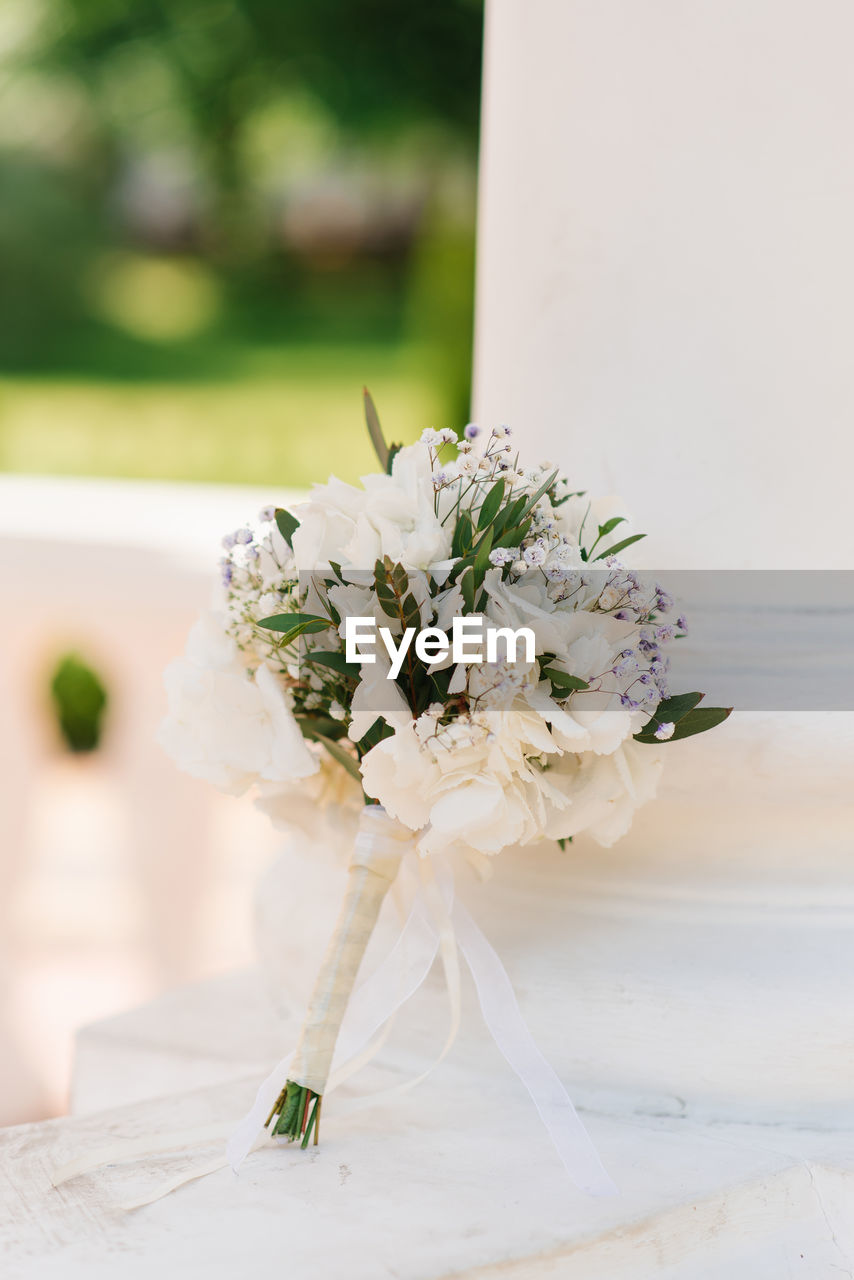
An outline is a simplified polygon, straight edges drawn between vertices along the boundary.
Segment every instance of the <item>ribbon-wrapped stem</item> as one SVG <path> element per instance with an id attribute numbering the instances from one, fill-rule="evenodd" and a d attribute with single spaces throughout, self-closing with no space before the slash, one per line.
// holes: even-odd
<path id="1" fill-rule="evenodd" d="M 340 1028 L 360 965 L 386 895 L 397 875 L 403 855 L 411 845 L 412 832 L 392 818 L 378 805 L 367 805 L 362 812 L 348 872 L 347 887 L 338 920 L 318 975 L 286 1084 L 275 1103 L 266 1123 L 271 1132 L 293 1141 L 301 1138 L 303 1147 L 308 1145 L 312 1132 L 317 1143 L 321 1098 L 325 1089 Z"/>

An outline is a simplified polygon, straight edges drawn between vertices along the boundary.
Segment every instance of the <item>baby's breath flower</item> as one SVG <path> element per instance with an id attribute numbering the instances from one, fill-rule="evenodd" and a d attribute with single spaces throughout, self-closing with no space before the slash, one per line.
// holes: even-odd
<path id="1" fill-rule="evenodd" d="M 672 722 L 660 722 L 654 732 L 655 738 L 660 741 L 665 741 L 671 738 L 675 730 L 675 724 Z"/>
<path id="2" fill-rule="evenodd" d="M 529 566 L 536 567 L 541 565 L 545 562 L 547 553 L 544 542 L 542 538 L 538 538 L 533 544 L 525 548 L 523 555 L 523 559 Z"/>
<path id="3" fill-rule="evenodd" d="M 421 442 L 433 448 L 439 448 L 444 445 L 450 443 L 455 443 L 458 438 L 456 432 L 449 428 L 445 428 L 438 430 L 431 428 L 427 428 L 422 433 L 420 438 Z"/>

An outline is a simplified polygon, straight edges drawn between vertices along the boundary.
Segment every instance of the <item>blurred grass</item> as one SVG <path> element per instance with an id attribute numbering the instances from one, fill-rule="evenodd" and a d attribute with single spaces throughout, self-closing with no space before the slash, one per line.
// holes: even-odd
<path id="1" fill-rule="evenodd" d="M 0 377 L 0 467 L 6 471 L 162 479 L 204 482 L 269 483 L 297 488 L 325 478 L 331 471 L 349 481 L 376 466 L 362 423 L 361 386 L 370 386 L 388 439 L 412 441 L 425 426 L 448 425 L 449 404 L 434 370 L 430 352 L 416 345 L 379 343 L 325 345 L 317 343 L 277 347 L 245 343 L 237 350 L 210 351 L 207 376 L 200 380 L 146 379 L 22 374 Z"/>

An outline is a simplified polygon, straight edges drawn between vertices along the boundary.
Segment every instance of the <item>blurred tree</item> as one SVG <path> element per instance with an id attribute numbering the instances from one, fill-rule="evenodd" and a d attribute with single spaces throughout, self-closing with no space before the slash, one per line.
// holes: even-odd
<path id="1" fill-rule="evenodd" d="M 53 0 L 51 37 L 43 46 L 41 65 L 75 73 L 88 92 L 107 147 L 120 154 L 127 129 L 158 131 L 158 118 L 173 141 L 182 124 L 199 154 L 212 198 L 209 204 L 211 250 L 227 258 L 246 251 L 251 242 L 246 175 L 243 170 L 244 132 L 250 117 L 287 93 L 308 93 L 324 105 L 347 135 L 388 139 L 426 120 L 449 132 L 474 154 L 477 138 L 483 0 L 435 0 L 423 5 L 394 0 L 150 0 Z M 121 119 L 129 102 L 134 108 L 134 120 Z"/>

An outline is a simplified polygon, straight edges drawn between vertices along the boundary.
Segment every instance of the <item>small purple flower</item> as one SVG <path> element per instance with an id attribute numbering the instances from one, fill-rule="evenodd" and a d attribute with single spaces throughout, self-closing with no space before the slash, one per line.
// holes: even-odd
<path id="1" fill-rule="evenodd" d="M 620 698 L 620 703 L 623 708 L 632 711 L 637 710 L 640 705 L 640 703 L 631 698 L 628 694 L 622 694 Z"/>
<path id="2" fill-rule="evenodd" d="M 227 534 L 221 540 L 221 544 L 224 549 L 230 551 L 236 544 L 237 539 L 235 534 Z"/>
<path id="3" fill-rule="evenodd" d="M 653 640 L 643 636 L 638 643 L 638 647 L 640 651 L 649 657 L 653 657 L 658 656 L 659 650 L 658 644 Z"/>
<path id="4" fill-rule="evenodd" d="M 233 575 L 233 564 L 229 558 L 224 557 L 220 560 L 221 578 L 223 587 L 228 587 L 231 583 Z"/>
<path id="5" fill-rule="evenodd" d="M 260 510 L 258 518 L 261 523 L 272 523 L 275 519 L 276 507 L 273 505 L 267 505 Z"/>
<path id="6" fill-rule="evenodd" d="M 234 535 L 235 543 L 241 545 L 249 545 L 253 540 L 253 532 L 247 526 L 236 531 Z"/>
<path id="7" fill-rule="evenodd" d="M 480 429 L 478 425 L 474 423 L 468 423 L 464 429 L 464 436 L 467 440 L 472 441 L 477 438 L 480 433 Z"/>
<path id="8" fill-rule="evenodd" d="M 656 599 L 655 606 L 657 610 L 663 613 L 669 612 L 673 608 L 674 602 L 672 596 L 663 589 L 660 585 L 656 584 L 655 590 L 656 592 Z"/>
<path id="9" fill-rule="evenodd" d="M 634 614 L 630 611 L 625 609 L 621 609 L 613 614 L 615 619 L 623 621 L 634 621 Z"/>
<path id="10" fill-rule="evenodd" d="M 677 618 L 676 625 L 680 632 L 687 633 L 688 629 L 688 624 L 685 615 L 681 615 Z"/>
<path id="11" fill-rule="evenodd" d="M 654 732 L 655 738 L 660 741 L 665 741 L 671 738 L 675 729 L 675 724 L 672 722 L 660 722 Z"/>
<path id="12" fill-rule="evenodd" d="M 662 643 L 666 643 L 673 639 L 675 635 L 675 627 L 669 623 L 656 628 L 655 634 L 658 641 Z"/>

